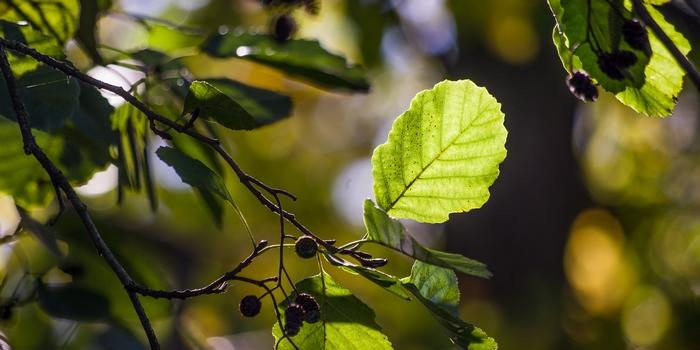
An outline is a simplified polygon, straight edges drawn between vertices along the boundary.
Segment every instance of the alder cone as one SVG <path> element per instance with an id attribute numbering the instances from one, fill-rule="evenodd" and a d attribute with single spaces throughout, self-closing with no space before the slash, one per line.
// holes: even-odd
<path id="1" fill-rule="evenodd" d="M 313 258 L 317 254 L 318 246 L 314 238 L 307 236 L 299 237 L 295 243 L 295 251 L 298 256 L 305 259 Z"/>
<path id="2" fill-rule="evenodd" d="M 246 317 L 253 317 L 259 314 L 262 305 L 260 301 L 256 296 L 252 295 L 247 295 L 243 297 L 239 305 L 239 309 L 242 315 Z"/>

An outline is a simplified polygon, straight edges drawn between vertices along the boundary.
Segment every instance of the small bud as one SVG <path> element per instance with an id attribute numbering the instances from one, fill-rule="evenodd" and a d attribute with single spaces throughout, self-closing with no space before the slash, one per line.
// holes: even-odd
<path id="1" fill-rule="evenodd" d="M 305 259 L 313 258 L 317 252 L 318 246 L 314 238 L 310 236 L 303 236 L 298 238 L 295 244 L 295 250 L 298 256 Z"/>
<path id="2" fill-rule="evenodd" d="M 278 17 L 274 20 L 273 29 L 273 34 L 276 40 L 281 43 L 285 42 L 291 39 L 297 30 L 297 26 L 296 22 L 292 16 L 286 14 Z"/>
<path id="3" fill-rule="evenodd" d="M 362 258 L 358 259 L 362 265 L 362 266 L 370 268 L 378 268 L 384 266 L 388 263 L 388 260 L 384 258 L 377 258 L 367 259 Z"/>
<path id="4" fill-rule="evenodd" d="M 651 49 L 648 34 L 645 27 L 644 23 L 635 18 L 624 21 L 622 28 L 622 34 L 624 39 L 631 47 L 644 52 L 648 55 L 651 54 Z"/>
<path id="5" fill-rule="evenodd" d="M 246 317 L 253 317 L 257 315 L 260 311 L 262 306 L 260 300 L 256 296 L 252 295 L 246 295 L 241 301 L 239 305 L 239 309 L 242 315 Z"/>
<path id="6" fill-rule="evenodd" d="M 589 75 L 581 71 L 577 71 L 568 77 L 566 81 L 570 91 L 574 96 L 583 101 L 595 101 L 598 96 L 598 91 L 592 80 Z"/>

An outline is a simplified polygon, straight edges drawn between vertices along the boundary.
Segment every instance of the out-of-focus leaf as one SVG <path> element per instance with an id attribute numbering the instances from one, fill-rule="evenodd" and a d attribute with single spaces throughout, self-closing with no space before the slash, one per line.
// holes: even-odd
<path id="1" fill-rule="evenodd" d="M 37 205 L 45 205 L 53 195 L 54 191 L 50 178 L 34 158 L 25 154 L 23 148 L 23 142 L 16 123 L 7 119 L 0 117 L 0 138 L 4 146 L 0 148 L 0 191 L 12 195 L 18 205 L 28 208 Z M 84 184 L 94 173 L 103 169 L 107 166 L 108 162 L 101 153 L 89 148 L 81 147 L 73 142 L 75 139 L 69 140 L 66 135 L 62 133 L 51 135 L 35 129 L 33 133 L 38 144 L 74 185 Z"/>
<path id="2" fill-rule="evenodd" d="M 60 59 L 64 57 L 62 49 L 50 36 L 46 35 L 39 31 L 35 30 L 27 24 L 21 25 L 0 20 L 0 35 L 6 39 L 21 42 L 31 47 L 45 55 Z M 20 77 L 26 73 L 34 70 L 41 64 L 33 58 L 23 55 L 19 55 L 9 50 L 8 57 L 12 70 L 16 77 Z"/>
<path id="3" fill-rule="evenodd" d="M 8 4 L 6 12 L 2 14 L 3 20 L 10 22 L 26 22 L 33 28 L 49 36 L 61 47 L 70 39 L 72 38 L 78 25 L 80 8 L 80 0 L 7 0 Z"/>
<path id="4" fill-rule="evenodd" d="M 386 212 L 376 206 L 371 200 L 367 199 L 364 204 L 364 220 L 367 230 L 369 239 L 380 244 L 419 260 L 442 267 L 454 269 L 460 272 L 478 277 L 487 278 L 491 276 L 485 264 L 468 258 L 458 254 L 454 254 L 430 249 L 423 246 L 407 233 L 403 225 L 398 221 L 388 216 Z"/>
<path id="5" fill-rule="evenodd" d="M 43 65 L 36 70 L 24 74 L 18 80 L 19 92 L 30 116 L 30 123 L 33 128 L 45 131 L 52 131 L 62 128 L 73 115 L 78 106 L 80 92 L 80 88 L 75 79 L 68 78 L 60 72 Z M 0 77 L 0 115 L 12 120 L 16 120 L 16 118 L 4 79 Z"/>
<path id="6" fill-rule="evenodd" d="M 580 15 L 588 12 L 588 0 L 550 0 L 550 5 L 556 17 L 560 31 L 555 30 L 555 42 L 564 66 L 568 70 L 585 70 L 606 90 L 615 94 L 616 98 L 634 110 L 645 115 L 661 117 L 670 115 L 677 101 L 677 97 L 682 88 L 684 72 L 670 53 L 652 32 L 648 31 L 651 52 L 647 53 L 633 48 L 624 40 L 619 40 L 620 31 L 619 20 L 611 22 L 610 18 L 616 18 L 618 11 L 623 12 L 632 17 L 630 10 L 623 5 L 623 1 L 612 1 L 618 10 L 613 9 L 607 0 L 591 0 L 591 26 L 596 29 L 589 34 L 587 16 Z M 608 52 L 619 50 L 631 51 L 637 59 L 636 63 L 624 71 L 625 77 L 621 80 L 614 80 L 600 69 L 596 52 L 589 39 L 593 35 L 603 51 Z M 650 5 L 646 9 L 684 55 L 690 51 L 690 44 L 671 24 L 667 22 L 662 14 Z M 657 1 L 647 3 L 657 4 Z M 575 48 L 575 53 L 570 51 Z"/>
<path id="7" fill-rule="evenodd" d="M 133 350 L 146 350 L 147 348 L 133 333 L 126 329 L 120 327 L 112 326 L 109 329 L 97 336 L 95 341 L 99 346 L 100 349 L 111 350 L 122 350 L 126 349 Z"/>
<path id="8" fill-rule="evenodd" d="M 464 349 L 475 350 L 494 350 L 498 348 L 494 339 L 487 336 L 484 331 L 460 319 L 457 312 L 459 301 L 459 288 L 457 278 L 452 270 L 423 263 L 416 261 L 413 266 L 411 275 L 404 280 L 404 286 L 412 293 L 425 305 L 439 322 L 450 334 L 450 339 L 457 345 Z"/>
<path id="9" fill-rule="evenodd" d="M 368 268 L 354 264 L 348 261 L 329 254 L 325 254 L 326 259 L 332 264 L 340 267 L 340 269 L 352 274 L 360 275 L 375 284 L 383 288 L 387 291 L 405 300 L 410 300 L 410 296 L 401 285 L 401 281 L 396 277 L 385 273 L 375 269 Z"/>
<path id="10" fill-rule="evenodd" d="M 271 35 L 248 33 L 231 33 L 226 35 L 215 34 L 204 44 L 203 48 L 205 52 L 214 57 L 225 58 L 234 57 L 249 60 L 276 68 L 292 76 L 303 79 L 319 86 L 332 89 L 336 88 L 357 91 L 367 91 L 370 87 L 363 70 L 359 66 L 348 64 L 343 57 L 330 53 L 321 47 L 318 42 L 305 40 L 291 40 L 284 43 L 278 43 Z"/>
<path id="11" fill-rule="evenodd" d="M 80 321 L 92 321 L 105 320 L 110 317 L 110 307 L 108 299 L 101 295 L 93 291 L 72 284 L 60 286 L 50 286 L 39 284 L 38 290 L 38 301 L 43 310 L 53 317 L 62 318 Z"/>
<path id="12" fill-rule="evenodd" d="M 80 0 L 80 13 L 78 27 L 76 34 L 76 38 L 77 40 L 96 64 L 102 64 L 103 61 L 101 56 L 97 49 L 96 35 L 95 31 L 99 14 L 100 11 L 109 6 L 101 7 L 103 6 L 112 4 L 101 4 L 97 1 L 93 0 Z"/>
<path id="13" fill-rule="evenodd" d="M 417 94 L 411 103 L 410 108 L 396 119 L 389 134 L 387 142 L 376 148 L 372 157 L 372 169 L 374 192 L 378 205 L 393 217 L 406 218 L 429 223 L 438 223 L 446 221 L 450 213 L 463 212 L 480 207 L 489 199 L 489 189 L 499 174 L 499 165 L 506 157 L 505 145 L 507 132 L 504 126 L 504 115 L 500 109 L 500 104 L 483 88 L 468 80 L 442 82 Z"/>
<path id="14" fill-rule="evenodd" d="M 206 119 L 213 120 L 223 126 L 233 130 L 250 130 L 256 127 L 256 120 L 239 104 L 226 95 L 217 88 L 205 81 L 194 81 L 189 87 L 189 92 L 185 100 L 183 114 L 192 113 L 199 113 L 199 117 Z"/>
<path id="15" fill-rule="evenodd" d="M 95 87 L 88 85 L 84 83 L 80 83 L 79 105 L 72 117 L 72 122 L 75 128 L 90 140 L 92 144 L 100 148 L 100 151 L 107 155 L 109 151 L 109 147 L 115 145 L 118 139 L 118 134 L 111 126 L 112 122 L 110 118 L 114 111 L 114 109 Z"/>
<path id="16" fill-rule="evenodd" d="M 201 162 L 186 155 L 177 149 L 168 147 L 160 147 L 156 152 L 160 159 L 170 166 L 173 167 L 183 182 L 202 191 L 210 192 L 233 204 L 233 200 L 225 185 L 224 180 L 218 175 Z"/>
<path id="17" fill-rule="evenodd" d="M 296 284 L 296 290 L 312 294 L 320 306 L 321 320 L 312 324 L 304 323 L 299 333 L 291 338 L 299 349 L 304 350 L 330 349 L 339 350 L 362 349 L 392 349 L 391 344 L 385 335 L 381 333 L 379 325 L 375 321 L 374 311 L 331 278 L 327 273 L 304 279 Z M 278 341 L 282 336 L 282 331 L 277 323 L 273 327 L 273 335 Z M 278 306 L 284 323 L 284 310 L 291 300 L 286 300 Z M 295 349 L 288 341 L 284 340 L 280 343 L 279 349 Z"/>
<path id="18" fill-rule="evenodd" d="M 289 116 L 292 111 L 292 101 L 288 96 L 282 95 L 272 91 L 253 87 L 228 79 L 207 79 L 207 82 L 212 85 L 241 106 L 248 114 L 252 116 L 257 127 L 267 125 Z"/>
<path id="19" fill-rule="evenodd" d="M 38 222 L 24 210 L 18 207 L 21 218 L 21 223 L 23 230 L 27 230 L 31 232 L 55 257 L 62 257 L 63 255 L 58 246 L 55 236 L 51 233 L 47 227 Z"/>

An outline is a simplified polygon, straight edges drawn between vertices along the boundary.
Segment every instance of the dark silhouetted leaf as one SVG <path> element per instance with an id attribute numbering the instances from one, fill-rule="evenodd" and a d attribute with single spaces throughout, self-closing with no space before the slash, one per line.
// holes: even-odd
<path id="1" fill-rule="evenodd" d="M 300 78 L 325 88 L 337 88 L 358 91 L 365 91 L 369 90 L 369 84 L 362 69 L 357 66 L 348 64 L 343 57 L 330 53 L 321 47 L 318 42 L 305 40 L 290 40 L 280 44 L 271 35 L 247 33 L 231 33 L 223 35 L 215 34 L 204 44 L 204 51 L 214 57 L 226 58 L 233 57 L 249 60 L 276 68 L 292 76 Z"/>
<path id="2" fill-rule="evenodd" d="M 223 126 L 233 130 L 250 130 L 256 127 L 256 121 L 241 105 L 234 101 L 217 88 L 205 81 L 193 81 L 189 88 L 189 92 L 185 100 L 183 114 L 194 113 L 198 113 L 201 118 L 212 120 Z"/>
<path id="3" fill-rule="evenodd" d="M 53 317 L 62 318 L 80 321 L 92 321 L 105 320 L 110 317 L 110 306 L 107 298 L 93 291 L 72 284 L 60 286 L 49 286 L 40 284 L 38 288 L 38 296 L 39 304 L 43 310 Z"/>
<path id="4" fill-rule="evenodd" d="M 287 96 L 276 93 L 272 91 L 253 87 L 228 79 L 207 79 L 207 82 L 214 86 L 227 96 L 239 104 L 255 121 L 256 126 L 262 126 L 270 124 L 289 116 L 292 111 L 292 100 Z"/>

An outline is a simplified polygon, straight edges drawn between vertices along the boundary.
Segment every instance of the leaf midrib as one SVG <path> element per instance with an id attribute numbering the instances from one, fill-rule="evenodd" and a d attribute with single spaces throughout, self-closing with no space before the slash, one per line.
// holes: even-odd
<path id="1" fill-rule="evenodd" d="M 387 212 L 394 208 L 396 204 L 405 194 L 411 187 L 433 163 L 441 157 L 450 147 L 454 146 L 455 142 L 473 125 L 476 120 L 481 118 L 485 112 L 491 110 L 480 110 L 477 116 L 474 117 L 465 128 L 462 129 L 458 135 L 453 138 L 440 152 L 437 156 L 436 156 L 424 167 L 421 170 L 416 176 L 415 178 L 411 180 L 397 197 L 386 209 Z M 482 102 L 483 94 L 479 94 L 479 101 L 477 104 L 477 109 L 480 109 Z M 401 166 L 402 173 L 405 173 L 405 167 Z M 444 121 L 444 116 L 441 120 L 441 128 Z M 403 139 L 403 133 L 402 136 Z"/>

